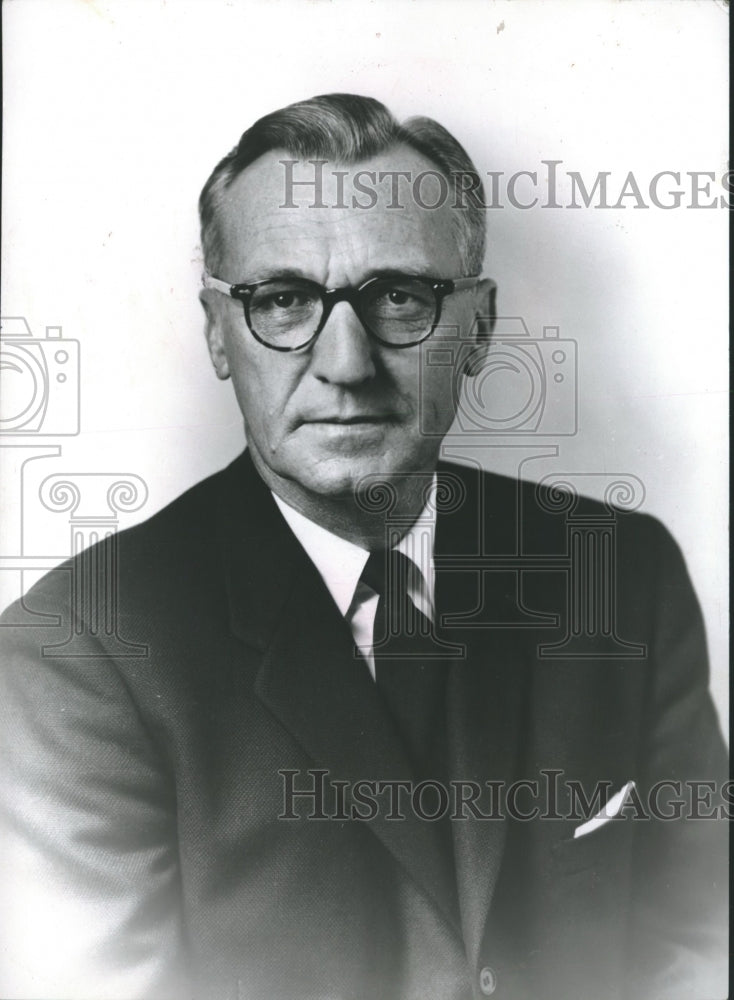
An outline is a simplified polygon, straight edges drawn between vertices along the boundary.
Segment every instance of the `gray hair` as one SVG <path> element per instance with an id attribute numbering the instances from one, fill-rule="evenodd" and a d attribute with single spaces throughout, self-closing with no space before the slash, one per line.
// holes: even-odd
<path id="1" fill-rule="evenodd" d="M 217 216 L 225 191 L 244 170 L 262 155 L 276 149 L 285 149 L 290 155 L 306 159 L 331 159 L 344 164 L 355 164 L 384 152 L 399 144 L 405 144 L 428 158 L 449 181 L 460 175 L 471 179 L 467 206 L 454 204 L 458 249 L 468 274 L 478 274 L 483 266 L 485 243 L 484 189 L 476 168 L 460 143 L 439 123 L 428 117 L 414 117 L 400 124 L 382 103 L 372 98 L 349 94 L 328 94 L 298 102 L 264 116 L 243 133 L 236 147 L 218 163 L 203 188 L 199 201 L 202 249 L 207 270 L 214 275 L 221 265 Z"/>

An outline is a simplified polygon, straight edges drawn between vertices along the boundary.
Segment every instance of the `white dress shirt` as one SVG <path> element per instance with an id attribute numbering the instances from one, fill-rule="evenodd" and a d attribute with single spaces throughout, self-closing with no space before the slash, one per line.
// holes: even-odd
<path id="1" fill-rule="evenodd" d="M 304 516 L 273 493 L 274 499 L 289 526 L 317 568 L 340 612 L 350 624 L 355 643 L 365 659 L 374 678 L 373 634 L 375 618 L 379 597 L 360 579 L 370 552 L 332 533 Z M 434 621 L 434 542 L 436 518 L 436 475 L 423 510 L 394 547 L 409 558 L 414 569 L 407 582 L 408 594 L 415 605 L 429 620 Z"/>

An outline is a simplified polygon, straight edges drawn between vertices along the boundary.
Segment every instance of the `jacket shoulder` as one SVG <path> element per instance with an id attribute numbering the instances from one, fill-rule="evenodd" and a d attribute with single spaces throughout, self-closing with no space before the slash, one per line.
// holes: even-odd
<path id="1" fill-rule="evenodd" d="M 678 548 L 665 526 L 654 516 L 637 509 L 637 499 L 623 484 L 612 484 L 603 499 L 576 490 L 572 482 L 560 476 L 554 481 L 535 481 L 506 475 L 464 464 L 441 462 L 439 466 L 439 484 L 443 480 L 445 485 L 444 496 L 447 505 L 462 505 L 479 515 L 484 521 L 521 530 L 526 541 L 540 544 L 548 532 L 555 545 L 570 524 L 601 527 L 614 525 L 617 536 L 645 546 Z M 439 494 L 439 506 L 443 500 Z"/>

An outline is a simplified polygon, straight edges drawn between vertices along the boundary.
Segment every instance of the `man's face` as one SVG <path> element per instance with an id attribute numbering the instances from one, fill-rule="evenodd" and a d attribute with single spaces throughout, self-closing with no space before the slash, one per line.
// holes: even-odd
<path id="1" fill-rule="evenodd" d="M 203 292 L 208 319 L 207 332 L 210 352 L 219 376 L 232 376 L 253 461 L 268 485 L 297 508 L 317 496 L 350 495 L 363 477 L 376 474 L 387 480 L 405 473 L 433 471 L 441 441 L 454 418 L 456 373 L 449 367 L 421 363 L 435 339 L 401 350 L 382 345 L 368 335 L 348 302 L 338 302 L 314 344 L 303 350 L 283 354 L 259 343 L 247 328 L 241 303 L 217 292 Z M 326 163 L 323 176 L 322 208 L 313 207 L 314 188 L 294 188 L 295 208 L 286 208 L 285 171 L 279 160 L 293 158 L 283 151 L 266 154 L 244 171 L 229 188 L 219 216 L 223 252 L 218 277 L 230 283 L 249 283 L 294 273 L 330 288 L 363 283 L 377 272 L 391 270 L 440 278 L 455 278 L 463 275 L 450 203 L 431 211 L 414 202 L 408 186 L 400 194 L 401 209 L 387 207 L 391 200 L 389 185 L 376 184 L 377 204 L 367 210 L 351 206 L 350 177 L 359 170 L 413 172 L 436 169 L 432 163 L 407 147 L 400 147 L 353 167 Z M 486 307 L 485 288 L 452 293 L 444 301 L 440 326 L 460 326 L 467 334 Z M 350 170 L 340 196 L 332 170 Z M 314 179 L 312 167 L 302 176 Z"/>

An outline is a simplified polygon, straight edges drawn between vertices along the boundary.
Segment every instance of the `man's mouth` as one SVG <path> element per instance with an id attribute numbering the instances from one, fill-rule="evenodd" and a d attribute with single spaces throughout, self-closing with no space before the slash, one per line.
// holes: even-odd
<path id="1" fill-rule="evenodd" d="M 303 423 L 312 424 L 327 424 L 348 426 L 350 425 L 387 423 L 391 418 L 386 414 L 356 414 L 348 416 L 321 416 L 309 418 Z"/>

